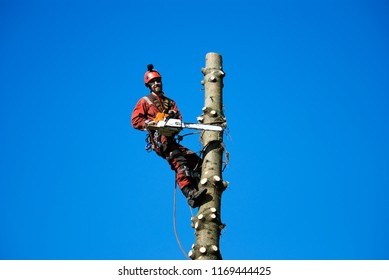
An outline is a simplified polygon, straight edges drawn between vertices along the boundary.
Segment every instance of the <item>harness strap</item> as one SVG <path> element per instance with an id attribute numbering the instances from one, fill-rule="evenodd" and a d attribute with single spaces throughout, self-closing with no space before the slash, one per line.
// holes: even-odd
<path id="1" fill-rule="evenodd" d="M 146 96 L 144 96 L 143 99 L 147 101 L 146 102 L 150 105 L 152 105 L 153 104 L 151 100 Z"/>
<path id="2" fill-rule="evenodd" d="M 161 105 L 161 103 L 158 98 L 157 98 L 151 93 L 147 96 L 143 97 L 148 103 L 149 105 L 153 104 L 157 107 L 159 111 L 163 113 L 167 113 L 170 109 L 171 105 L 171 99 L 165 97 L 163 102 Z"/>
<path id="3" fill-rule="evenodd" d="M 166 157 L 165 153 L 167 149 L 168 143 L 163 144 L 160 142 L 161 136 L 158 132 L 159 131 L 148 131 L 149 133 L 149 137 L 145 140 L 151 145 L 146 146 L 146 150 L 151 148 L 152 149 L 159 155 L 163 157 L 163 158 L 167 158 Z M 172 101 L 172 100 L 166 97 L 165 96 L 164 100 L 162 104 L 161 103 L 158 98 L 157 98 L 151 93 L 148 95 L 143 97 L 144 100 L 150 105 L 154 104 L 161 113 L 168 113 L 171 107 Z"/>

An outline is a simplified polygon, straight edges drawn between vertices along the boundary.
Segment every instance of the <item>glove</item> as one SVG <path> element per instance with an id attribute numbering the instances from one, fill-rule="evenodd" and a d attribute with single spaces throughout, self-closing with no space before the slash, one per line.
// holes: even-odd
<path id="1" fill-rule="evenodd" d="M 169 116 L 169 118 L 176 118 L 177 114 L 177 112 L 173 110 L 169 110 L 168 114 Z"/>

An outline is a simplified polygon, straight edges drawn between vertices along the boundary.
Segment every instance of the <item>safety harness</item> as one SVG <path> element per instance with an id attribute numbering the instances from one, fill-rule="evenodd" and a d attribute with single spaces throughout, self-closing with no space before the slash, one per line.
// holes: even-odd
<path id="1" fill-rule="evenodd" d="M 162 157 L 166 158 L 165 152 L 167 148 L 168 143 L 162 143 L 161 138 L 162 135 L 156 130 L 148 130 L 149 134 L 146 138 L 146 144 L 147 142 L 145 149 L 148 151 L 154 150 L 156 153 Z M 161 100 L 151 93 L 148 95 L 143 97 L 149 105 L 153 105 L 157 107 L 158 111 L 162 113 L 168 113 L 171 108 L 172 104 L 172 100 L 166 97 L 164 98 L 163 102 L 159 102 Z M 169 137 L 167 141 L 171 141 Z"/>
<path id="2" fill-rule="evenodd" d="M 150 105 L 154 104 L 161 113 L 168 113 L 169 109 L 170 110 L 172 102 L 172 100 L 166 97 L 162 103 L 162 105 L 160 101 L 156 96 L 151 93 L 147 96 L 144 96 L 143 99 L 145 99 L 148 104 Z"/>

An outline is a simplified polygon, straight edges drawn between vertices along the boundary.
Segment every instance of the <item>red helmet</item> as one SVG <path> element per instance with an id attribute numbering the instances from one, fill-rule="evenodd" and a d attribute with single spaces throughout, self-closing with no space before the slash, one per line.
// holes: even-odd
<path id="1" fill-rule="evenodd" d="M 155 70 L 154 71 L 152 63 L 147 66 L 148 71 L 145 73 L 144 77 L 144 81 L 146 88 L 147 86 L 147 85 L 150 81 L 151 80 L 155 78 L 162 78 L 158 71 Z"/>

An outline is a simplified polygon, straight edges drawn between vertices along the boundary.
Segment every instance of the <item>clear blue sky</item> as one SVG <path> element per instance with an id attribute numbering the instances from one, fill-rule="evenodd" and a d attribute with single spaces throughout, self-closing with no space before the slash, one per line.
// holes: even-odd
<path id="1" fill-rule="evenodd" d="M 221 235 L 221 251 L 224 259 L 389 259 L 389 99 L 389 4 L 385 1 L 267 1 L 259 0 L 245 1 L 28 1 L 0 0 L 0 259 L 184 259 L 173 233 L 173 201 L 174 175 L 165 161 L 144 149 L 144 133 L 131 128 L 129 118 L 135 103 L 148 92 L 142 83 L 147 64 L 153 63 L 163 76 L 165 93 L 178 103 L 186 121 L 195 122 L 204 104 L 201 82 L 206 52 L 216 52 L 222 54 L 225 73 L 224 104 L 229 130 L 224 140 L 232 158 L 222 178 L 231 184 L 223 195 L 222 218 L 226 226 Z M 190 212 L 183 197 L 178 193 L 177 218 L 179 236 L 187 253 L 195 239 L 190 223 Z M 191 136 L 182 143 L 197 152 L 201 149 L 198 136 Z"/>

